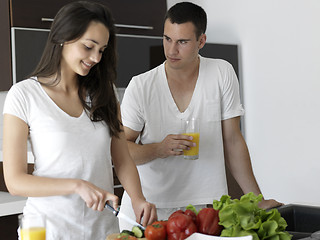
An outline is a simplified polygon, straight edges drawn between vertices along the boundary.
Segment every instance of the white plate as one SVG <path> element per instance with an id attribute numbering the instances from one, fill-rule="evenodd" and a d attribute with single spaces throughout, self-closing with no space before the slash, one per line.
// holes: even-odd
<path id="1" fill-rule="evenodd" d="M 252 240 L 252 236 L 251 235 L 247 236 L 239 237 L 223 237 L 207 235 L 199 233 L 195 233 L 193 234 L 187 238 L 185 239 L 188 240 Z"/>

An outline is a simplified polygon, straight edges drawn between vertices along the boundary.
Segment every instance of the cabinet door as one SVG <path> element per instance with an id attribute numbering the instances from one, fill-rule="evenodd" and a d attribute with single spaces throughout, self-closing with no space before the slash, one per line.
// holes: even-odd
<path id="1" fill-rule="evenodd" d="M 1 0 L 0 3 L 0 31 L 1 35 L 0 40 L 0 74 L 1 72 L 0 79 L 0 91 L 6 91 L 10 88 L 12 84 L 11 75 L 11 48 L 10 39 L 9 8 L 9 0 Z"/>
<path id="2" fill-rule="evenodd" d="M 133 34 L 153 36 L 163 36 L 163 28 L 164 18 L 167 8 L 166 0 L 158 0 L 154 1 L 150 0 L 105 0 L 106 4 L 110 7 L 120 34 Z"/>
<path id="3" fill-rule="evenodd" d="M 11 26 L 14 27 L 38 28 L 42 29 L 46 29 L 50 28 L 53 19 L 60 8 L 66 4 L 71 2 L 74 0 L 53 0 L 55 1 L 47 0 L 11 0 Z"/>
<path id="4" fill-rule="evenodd" d="M 163 19 L 166 11 L 166 0 L 159 0 L 155 1 L 147 0 L 93 0 L 99 2 L 100 2 L 108 6 L 112 11 L 119 33 L 124 34 L 134 34 L 156 36 L 154 35 L 161 36 L 162 32 Z M 75 1 L 73 0 L 27 0 L 11 0 L 11 7 L 12 19 L 11 26 L 18 27 L 37 28 L 41 28 L 45 29 L 50 28 L 53 19 L 60 8 L 66 4 Z"/>

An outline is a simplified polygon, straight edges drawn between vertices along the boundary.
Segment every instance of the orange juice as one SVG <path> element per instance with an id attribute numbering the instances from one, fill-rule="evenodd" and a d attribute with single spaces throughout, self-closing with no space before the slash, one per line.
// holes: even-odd
<path id="1" fill-rule="evenodd" d="M 184 158 L 187 159 L 193 160 L 198 159 L 199 155 L 199 143 L 200 133 L 196 132 L 197 133 L 185 133 L 182 135 L 186 135 L 194 137 L 193 138 L 192 142 L 196 143 L 196 146 L 194 147 L 192 147 L 188 150 L 183 150 L 184 154 Z"/>
<path id="2" fill-rule="evenodd" d="M 45 240 L 46 238 L 46 229 L 43 227 L 30 227 L 32 228 L 22 229 L 21 232 L 21 239 L 24 240 Z"/>

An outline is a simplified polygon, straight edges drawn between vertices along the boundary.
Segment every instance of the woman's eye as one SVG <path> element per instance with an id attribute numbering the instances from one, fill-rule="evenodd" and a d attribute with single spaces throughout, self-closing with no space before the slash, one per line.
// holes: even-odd
<path id="1" fill-rule="evenodd" d="M 99 51 L 102 55 L 106 49 L 107 48 L 102 48 L 104 49 L 100 49 Z"/>
<path id="2" fill-rule="evenodd" d="M 84 45 L 87 50 L 91 50 L 92 48 L 93 47 L 89 47 L 86 45 Z"/>

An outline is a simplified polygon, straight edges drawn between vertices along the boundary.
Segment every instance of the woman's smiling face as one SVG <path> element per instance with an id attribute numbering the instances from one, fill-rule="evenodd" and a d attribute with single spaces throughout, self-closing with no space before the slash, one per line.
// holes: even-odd
<path id="1" fill-rule="evenodd" d="M 66 73 L 70 75 L 74 75 L 78 74 L 82 76 L 86 76 L 94 65 L 100 62 L 103 52 L 107 46 L 109 38 L 109 31 L 103 23 L 93 21 L 89 24 L 85 33 L 78 39 L 74 41 L 65 42 L 63 46 L 61 64 L 61 70 Z"/>

